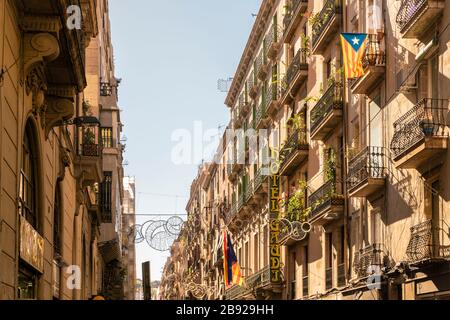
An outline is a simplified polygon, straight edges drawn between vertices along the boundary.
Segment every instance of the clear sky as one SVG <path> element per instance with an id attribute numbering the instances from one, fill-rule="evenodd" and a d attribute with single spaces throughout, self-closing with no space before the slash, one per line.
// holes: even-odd
<path id="1" fill-rule="evenodd" d="M 205 129 L 226 125 L 230 115 L 224 104 L 225 94 L 218 91 L 216 80 L 233 76 L 255 19 L 252 15 L 257 13 L 261 0 L 109 0 L 117 78 L 122 78 L 119 95 L 124 133 L 127 137 L 125 158 L 129 163 L 124 174 L 136 177 L 137 214 L 184 214 L 191 181 L 195 177 L 198 163 L 190 165 L 174 165 L 171 160 L 171 152 L 176 143 L 171 140 L 172 133 L 179 128 L 193 131 L 195 121 L 201 121 Z M 152 280 L 159 280 L 168 252 L 153 251 L 146 243 L 137 244 L 137 273 L 141 276 L 141 262 L 150 260 L 152 265 Z M 155 217 L 138 216 L 137 223 L 142 223 Z"/>

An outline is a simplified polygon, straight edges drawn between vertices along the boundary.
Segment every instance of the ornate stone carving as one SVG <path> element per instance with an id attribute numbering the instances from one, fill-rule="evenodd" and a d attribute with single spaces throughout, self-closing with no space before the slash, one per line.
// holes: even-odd
<path id="1" fill-rule="evenodd" d="M 49 33 L 37 33 L 35 34 L 27 33 L 24 38 L 24 70 L 27 77 L 34 68 L 38 65 L 43 62 L 49 62 L 55 60 L 59 56 L 60 52 L 59 44 L 57 38 L 53 35 Z"/>
<path id="2" fill-rule="evenodd" d="M 22 29 L 26 32 L 40 32 L 53 33 L 57 34 L 61 29 L 61 24 L 60 20 L 58 16 L 46 16 L 28 15 L 24 15 L 22 22 Z"/>
<path id="3" fill-rule="evenodd" d="M 44 110 L 43 111 L 44 115 L 41 119 L 42 125 L 45 130 L 46 137 L 47 137 L 52 128 L 56 126 L 62 125 L 65 121 L 69 120 L 73 117 L 74 113 L 74 103 L 73 99 L 53 96 L 47 96 L 45 102 Z"/>

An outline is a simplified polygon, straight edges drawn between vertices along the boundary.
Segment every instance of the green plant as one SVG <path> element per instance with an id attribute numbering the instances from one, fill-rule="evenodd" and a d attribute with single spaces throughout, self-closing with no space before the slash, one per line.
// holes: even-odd
<path id="1" fill-rule="evenodd" d="M 83 139 L 83 143 L 87 145 L 91 145 L 95 144 L 95 135 L 93 131 L 89 128 L 84 132 Z"/>
<path id="2" fill-rule="evenodd" d="M 324 170 L 325 176 L 326 181 L 331 181 L 335 182 L 336 180 L 336 155 L 334 149 L 330 148 L 329 148 L 325 150 L 324 166 Z"/>
<path id="3" fill-rule="evenodd" d="M 309 213 L 309 209 L 307 209 L 306 204 L 306 198 L 307 182 L 302 180 L 298 182 L 299 185 L 297 191 L 290 197 L 288 202 L 286 214 L 288 219 L 292 221 L 297 221 L 302 222 L 306 221 Z"/>

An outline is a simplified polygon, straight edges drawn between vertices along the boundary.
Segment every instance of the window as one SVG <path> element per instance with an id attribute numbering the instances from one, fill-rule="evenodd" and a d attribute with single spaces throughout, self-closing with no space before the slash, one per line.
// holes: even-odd
<path id="1" fill-rule="evenodd" d="M 36 178 L 36 169 L 35 167 L 37 162 L 35 153 L 32 147 L 33 135 L 31 124 L 27 125 L 27 126 L 24 138 L 22 152 L 22 166 L 19 187 L 19 197 L 20 199 L 19 212 L 37 231 L 38 227 L 37 211 L 36 200 L 36 185 L 37 187 Z"/>
<path id="2" fill-rule="evenodd" d="M 107 223 L 111 223 L 112 221 L 112 172 L 104 172 L 104 180 L 101 184 L 101 206 L 102 218 L 103 222 Z"/>
<path id="3" fill-rule="evenodd" d="M 297 266 L 297 259 L 296 252 L 292 252 L 291 254 L 290 269 L 290 298 L 291 300 L 295 300 L 296 298 L 296 286 Z"/>
<path id="4" fill-rule="evenodd" d="M 37 154 L 35 144 L 35 139 L 36 135 L 33 129 L 33 126 L 30 121 L 26 124 L 22 147 L 22 159 L 19 186 L 19 214 L 27 220 L 36 231 L 39 231 L 38 210 L 37 201 L 39 193 L 37 179 Z M 37 299 L 37 272 L 24 263 L 19 262 L 18 279 L 18 299 Z"/>
<path id="5" fill-rule="evenodd" d="M 101 128 L 101 136 L 102 146 L 105 148 L 112 148 L 113 146 L 113 139 L 112 128 L 111 128 L 103 127 L 105 128 Z"/>
<path id="6" fill-rule="evenodd" d="M 302 256 L 302 277 L 303 275 L 302 281 L 303 279 L 302 287 L 303 293 L 303 297 L 307 297 L 309 294 L 309 270 L 308 251 L 308 246 L 303 247 Z"/>
<path id="7" fill-rule="evenodd" d="M 328 290 L 332 288 L 333 284 L 333 250 L 332 237 L 332 233 L 327 233 L 326 235 L 326 239 L 325 246 L 326 244 L 325 250 L 326 250 L 325 255 L 326 263 L 325 261 L 326 267 L 326 290 Z"/>
<path id="8" fill-rule="evenodd" d="M 257 272 L 260 270 L 259 263 L 260 263 L 259 259 L 259 250 L 260 246 L 259 239 L 259 233 L 256 233 L 254 236 L 254 271 Z"/>

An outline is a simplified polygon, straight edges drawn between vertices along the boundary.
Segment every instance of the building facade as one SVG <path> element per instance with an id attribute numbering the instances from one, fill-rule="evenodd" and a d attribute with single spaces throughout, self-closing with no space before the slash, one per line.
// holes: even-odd
<path id="1" fill-rule="evenodd" d="M 124 251 L 123 254 L 123 261 L 127 271 L 126 278 L 124 282 L 124 292 L 126 300 L 139 300 L 136 296 L 137 289 L 136 288 L 137 283 L 136 272 L 136 253 L 134 241 L 131 241 L 133 233 L 129 230 L 133 230 L 136 223 L 135 215 L 136 183 L 134 177 L 124 177 L 123 182 L 124 195 L 123 204 L 122 229 L 122 239 Z"/>
<path id="2" fill-rule="evenodd" d="M 179 240 L 191 244 L 180 258 L 185 265 L 183 273 L 195 275 L 193 282 L 205 290 L 204 299 L 449 299 L 449 290 L 449 185 L 445 177 L 449 175 L 448 147 L 449 121 L 449 99 L 448 86 L 450 54 L 448 50 L 450 11 L 447 1 L 307 0 L 264 0 L 262 4 L 236 72 L 225 103 L 230 109 L 231 119 L 229 126 L 234 135 L 224 137 L 212 165 L 203 165 L 191 188 L 191 198 L 187 208 L 189 220 Z M 343 32 L 369 34 L 363 58 L 364 76 L 356 79 L 345 79 L 339 34 Z M 247 284 L 224 289 L 220 245 L 222 230 L 229 230 Z M 183 298 L 193 298 L 184 291 Z M 276 276 L 281 269 L 281 282 Z M 173 255 L 167 262 L 173 264 Z"/>
<path id="3" fill-rule="evenodd" d="M 0 299 L 88 299 L 95 295 L 104 293 L 105 258 L 102 254 L 102 226 L 105 222 L 100 190 L 104 184 L 104 171 L 103 148 L 101 138 L 101 82 L 93 76 L 103 64 L 92 62 L 103 57 L 104 53 L 92 53 L 101 36 L 110 42 L 110 31 L 104 29 L 108 15 L 107 1 L 81 1 L 74 7 L 66 0 L 25 1 L 1 0 L 0 5 L 0 51 L 2 71 L 0 78 L 0 96 L 2 133 L 0 137 L 2 163 L 1 167 L 0 260 Z M 116 186 L 116 192 L 122 189 Z"/>

